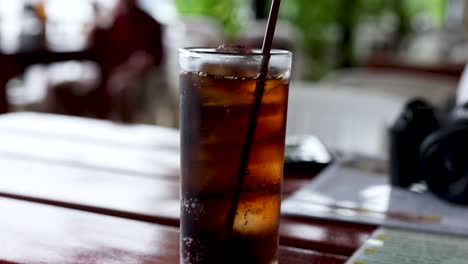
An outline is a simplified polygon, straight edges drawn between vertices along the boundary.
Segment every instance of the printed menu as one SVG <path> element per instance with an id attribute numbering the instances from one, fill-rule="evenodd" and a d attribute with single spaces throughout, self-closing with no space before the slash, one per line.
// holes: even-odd
<path id="1" fill-rule="evenodd" d="M 370 239 L 345 263 L 348 264 L 412 264 L 416 263 L 421 264 L 466 264 L 468 259 L 468 238 L 430 233 L 426 233 L 388 228 L 380 228 L 374 232 Z"/>

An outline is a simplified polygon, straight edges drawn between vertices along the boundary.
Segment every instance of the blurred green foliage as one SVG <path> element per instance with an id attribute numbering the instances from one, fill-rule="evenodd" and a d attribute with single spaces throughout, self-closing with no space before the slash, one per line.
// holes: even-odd
<path id="1" fill-rule="evenodd" d="M 437 24 L 442 24 L 444 20 L 447 2 L 447 0 L 407 0 L 404 5 L 407 10 L 409 17 L 415 17 L 420 14 L 424 13 Z"/>
<path id="2" fill-rule="evenodd" d="M 212 17 L 219 21 L 224 26 L 225 34 L 228 38 L 235 38 L 242 28 L 245 23 L 247 22 L 245 18 L 245 11 L 249 1 L 247 0 L 174 0 L 178 12 L 183 15 L 200 15 Z"/>
<path id="3" fill-rule="evenodd" d="M 403 37 L 412 30 L 413 22 L 422 14 L 434 24 L 442 24 L 445 14 L 445 7 L 447 0 L 312 0 L 283 0 L 281 4 L 280 17 L 291 22 L 300 31 L 304 41 L 303 45 L 307 59 L 307 64 L 310 68 L 306 77 L 310 79 L 316 79 L 322 76 L 331 69 L 344 66 L 351 66 L 353 62 L 352 45 L 352 35 L 357 25 L 362 22 L 373 23 L 383 16 L 391 15 L 397 19 L 395 31 Z M 194 14 L 210 16 L 215 18 L 223 24 L 227 37 L 234 38 L 248 23 L 249 16 L 245 13 L 251 5 L 251 0 L 174 0 L 178 9 L 181 14 Z"/>
<path id="4" fill-rule="evenodd" d="M 286 0 L 282 2 L 281 17 L 293 23 L 303 35 L 305 51 L 309 56 L 307 64 L 310 68 L 306 77 L 313 79 L 319 78 L 333 68 L 352 65 L 353 61 L 352 54 L 347 54 L 352 52 L 352 39 L 343 40 L 343 33 L 348 30 L 353 31 L 359 23 L 377 21 L 384 15 L 391 15 L 398 19 L 395 30 L 404 38 L 405 34 L 411 32 L 412 24 L 417 17 L 423 14 L 435 24 L 442 24 L 445 13 L 446 0 L 313 0 Z"/>

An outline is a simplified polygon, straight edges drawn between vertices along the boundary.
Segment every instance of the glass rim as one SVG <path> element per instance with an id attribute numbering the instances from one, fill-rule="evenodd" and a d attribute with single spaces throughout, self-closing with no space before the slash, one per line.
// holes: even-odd
<path id="1" fill-rule="evenodd" d="M 262 57 L 263 55 L 260 49 L 252 49 L 253 52 L 249 53 L 222 52 L 216 51 L 216 48 L 210 47 L 185 47 L 183 48 L 179 48 L 178 51 L 180 55 L 201 56 L 205 56 L 214 55 L 218 56 L 239 57 L 244 58 L 249 57 L 253 58 L 258 57 Z M 272 49 L 269 55 L 273 57 L 284 56 L 291 56 L 293 53 L 287 50 L 277 49 Z"/>

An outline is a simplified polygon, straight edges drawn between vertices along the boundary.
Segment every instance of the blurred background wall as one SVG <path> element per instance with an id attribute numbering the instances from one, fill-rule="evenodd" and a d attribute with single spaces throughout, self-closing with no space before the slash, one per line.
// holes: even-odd
<path id="1" fill-rule="evenodd" d="M 260 47 L 263 36 L 270 0 L 0 0 L 0 112 L 33 111 L 98 118 L 127 123 L 144 123 L 178 127 L 178 78 L 177 49 L 186 46 L 217 46 L 223 43 L 239 43 L 252 47 Z M 316 134 L 333 148 L 381 155 L 385 154 L 387 129 L 392 119 L 409 99 L 416 97 L 425 98 L 438 106 L 449 109 L 455 101 L 459 80 L 468 56 L 468 0 L 283 0 L 273 47 L 293 50 L 294 56 L 291 89 L 288 134 Z"/>

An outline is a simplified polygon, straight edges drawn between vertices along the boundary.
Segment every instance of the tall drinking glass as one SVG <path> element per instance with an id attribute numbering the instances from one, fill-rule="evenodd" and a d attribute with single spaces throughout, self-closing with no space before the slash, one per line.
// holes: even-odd
<path id="1" fill-rule="evenodd" d="M 283 164 L 288 92 L 292 54 L 288 51 L 272 50 L 269 66 L 258 116 L 249 155 L 242 157 L 242 148 L 248 135 L 248 124 L 254 108 L 254 101 L 262 54 L 257 49 L 248 54 L 218 52 L 214 49 L 204 48 L 187 48 L 179 50 L 180 84 L 181 173 L 181 251 L 181 263 L 247 263 L 264 264 L 277 263 L 278 239 Z M 243 158 L 247 160 L 246 169 L 239 173 L 239 167 Z"/>

